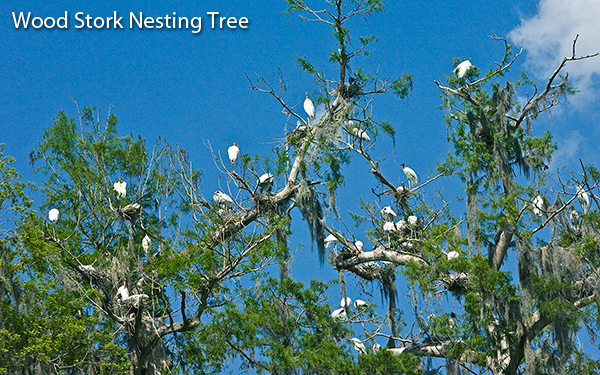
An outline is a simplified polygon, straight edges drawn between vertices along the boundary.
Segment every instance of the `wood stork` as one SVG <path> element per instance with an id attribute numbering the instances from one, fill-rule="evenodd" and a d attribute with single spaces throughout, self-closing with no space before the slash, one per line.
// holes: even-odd
<path id="1" fill-rule="evenodd" d="M 458 252 L 453 250 L 453 251 L 448 252 L 447 257 L 447 258 L 449 261 L 455 259 L 459 257 L 459 253 Z"/>
<path id="2" fill-rule="evenodd" d="M 394 222 L 385 222 L 383 226 L 383 230 L 386 232 L 391 232 L 396 231 L 396 227 Z"/>
<path id="3" fill-rule="evenodd" d="M 389 206 L 385 206 L 380 212 L 383 217 L 391 221 L 395 219 L 397 215 L 396 214 L 393 209 Z"/>
<path id="4" fill-rule="evenodd" d="M 324 240 L 325 247 L 328 248 L 331 244 L 338 243 L 338 240 L 336 236 L 332 234 L 329 234 Z"/>
<path id="5" fill-rule="evenodd" d="M 232 207 L 234 202 L 232 198 L 226 194 L 218 190 L 214 193 L 213 198 L 213 200 L 217 202 L 221 207 L 226 208 L 230 208 Z"/>
<path id="6" fill-rule="evenodd" d="M 354 301 L 354 308 L 358 309 L 362 309 L 362 308 L 367 306 L 369 304 L 365 301 L 360 299 L 358 299 Z"/>
<path id="7" fill-rule="evenodd" d="M 240 153 L 240 150 L 236 142 L 234 142 L 232 146 L 229 147 L 227 151 L 228 153 L 228 157 L 231 164 L 234 164 L 238 157 Z"/>
<path id="8" fill-rule="evenodd" d="M 119 178 L 113 185 L 114 190 L 116 191 L 119 198 L 121 198 L 121 199 L 126 197 L 126 189 L 127 183 L 123 181 Z"/>
<path id="9" fill-rule="evenodd" d="M 356 137 L 366 142 L 371 142 L 371 138 L 369 136 L 366 132 L 366 131 L 360 128 L 356 127 L 350 129 L 350 133 Z"/>
<path id="10" fill-rule="evenodd" d="M 264 191 L 271 191 L 272 186 L 274 178 L 274 176 L 270 173 L 266 173 L 262 175 L 258 179 L 257 183 L 260 188 Z"/>
<path id="11" fill-rule="evenodd" d="M 359 251 L 363 251 L 363 249 L 364 245 L 362 241 L 355 241 L 354 246 L 355 244 L 356 249 Z"/>
<path id="12" fill-rule="evenodd" d="M 315 115 L 315 108 L 313 103 L 309 97 L 308 98 L 308 93 L 304 93 L 306 98 L 303 105 L 305 111 L 309 117 L 310 119 L 314 119 Z"/>
<path id="13" fill-rule="evenodd" d="M 396 230 L 401 231 L 403 231 L 407 226 L 407 224 L 405 220 L 402 219 L 395 223 L 396 229 Z"/>
<path id="14" fill-rule="evenodd" d="M 376 342 L 375 342 L 372 347 L 373 351 L 376 352 L 382 349 L 382 346 Z"/>
<path id="15" fill-rule="evenodd" d="M 342 298 L 342 300 L 340 302 L 340 306 L 343 307 L 348 307 L 350 306 L 352 301 L 350 297 L 344 297 L 346 298 Z"/>
<path id="16" fill-rule="evenodd" d="M 146 234 L 142 241 L 142 247 L 145 252 L 148 252 L 151 246 L 151 238 L 147 235 Z"/>
<path id="17" fill-rule="evenodd" d="M 334 310 L 331 315 L 332 318 L 344 319 L 344 321 L 348 317 L 346 312 L 344 308 L 340 308 L 335 310 Z"/>
<path id="18" fill-rule="evenodd" d="M 466 60 L 457 65 L 457 66 L 454 70 L 454 72 L 457 76 L 459 78 L 463 78 L 466 74 L 469 69 L 473 68 L 473 66 L 469 60 Z"/>
<path id="19" fill-rule="evenodd" d="M 532 203 L 533 211 L 534 214 L 538 216 L 542 216 L 543 212 L 544 203 L 544 199 L 541 195 L 537 195 L 534 199 Z"/>
<path id="20" fill-rule="evenodd" d="M 79 268 L 81 271 L 86 272 L 94 272 L 96 271 L 94 267 L 90 265 L 80 265 Z"/>
<path id="21" fill-rule="evenodd" d="M 117 295 L 118 297 L 120 294 L 121 300 L 126 301 L 129 297 L 129 292 L 126 286 L 124 285 L 118 288 Z"/>
<path id="22" fill-rule="evenodd" d="M 350 338 L 349 340 L 352 344 L 355 350 L 356 350 L 360 353 L 366 353 L 366 349 L 364 344 L 360 339 L 356 338 Z"/>
<path id="23" fill-rule="evenodd" d="M 418 222 L 418 218 L 416 216 L 412 215 L 410 215 L 407 220 L 409 225 L 412 227 L 416 226 L 417 222 Z"/>
<path id="24" fill-rule="evenodd" d="M 55 222 L 57 221 L 59 217 L 59 213 L 60 213 L 58 209 L 54 208 L 48 212 L 48 217 L 51 222 Z"/>
<path id="25" fill-rule="evenodd" d="M 590 203 L 589 195 L 581 185 L 577 185 L 577 196 L 584 211 L 585 213 L 589 209 Z"/>
<path id="26" fill-rule="evenodd" d="M 418 183 L 418 177 L 414 170 L 406 166 L 405 163 L 402 163 L 401 165 L 403 169 L 403 171 L 406 177 L 413 185 L 417 185 Z"/>

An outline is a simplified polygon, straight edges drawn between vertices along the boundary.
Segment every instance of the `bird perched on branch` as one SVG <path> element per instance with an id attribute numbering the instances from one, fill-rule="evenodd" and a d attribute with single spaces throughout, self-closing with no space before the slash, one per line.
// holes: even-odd
<path id="1" fill-rule="evenodd" d="M 395 219 L 397 215 L 396 214 L 393 209 L 389 206 L 385 206 L 380 212 L 383 217 L 391 221 Z"/>
<path id="2" fill-rule="evenodd" d="M 257 183 L 260 188 L 264 191 L 271 191 L 272 185 L 274 180 L 274 176 L 270 173 L 266 173 L 262 175 L 258 179 Z"/>
<path id="3" fill-rule="evenodd" d="M 366 142 L 370 142 L 372 140 L 371 139 L 367 133 L 366 132 L 366 131 L 358 127 L 355 127 L 350 129 L 350 133 L 356 137 Z"/>
<path id="4" fill-rule="evenodd" d="M 151 246 L 151 238 L 147 235 L 146 234 L 142 241 L 142 247 L 144 251 L 144 252 L 148 252 Z"/>
<path id="5" fill-rule="evenodd" d="M 117 194 L 121 199 L 126 197 L 126 189 L 127 183 L 118 178 L 116 182 L 113 185 L 114 190 L 118 193 Z"/>
<path id="6" fill-rule="evenodd" d="M 589 209 L 590 203 L 589 195 L 581 185 L 577 185 L 577 196 L 579 200 L 584 211 L 585 213 Z"/>
<path id="7" fill-rule="evenodd" d="M 459 64 L 458 65 L 454 70 L 454 72 L 457 76 L 459 78 L 463 78 L 466 74 L 468 70 L 474 68 L 474 67 L 469 60 L 465 60 Z"/>
<path id="8" fill-rule="evenodd" d="M 418 183 L 418 177 L 414 170 L 406 166 L 405 163 L 402 163 L 401 165 L 403 169 L 403 171 L 406 177 L 413 185 L 417 185 Z"/>
<path id="9" fill-rule="evenodd" d="M 533 211 L 534 214 L 538 216 L 542 216 L 543 212 L 544 204 L 545 204 L 543 196 L 539 195 L 537 195 L 534 199 L 532 203 Z"/>
<path id="10" fill-rule="evenodd" d="M 240 150 L 236 142 L 234 142 L 233 145 L 228 148 L 228 156 L 231 164 L 234 164 L 238 157 L 240 153 Z"/>
<path id="11" fill-rule="evenodd" d="M 59 213 L 60 213 L 58 209 L 54 208 L 48 212 L 48 217 L 51 222 L 55 222 L 57 221 L 59 217 Z"/>
<path id="12" fill-rule="evenodd" d="M 305 111 L 309 117 L 310 119 L 314 119 L 315 115 L 315 108 L 313 103 L 309 97 L 308 98 L 308 93 L 305 93 L 306 98 L 303 105 Z"/>
<path id="13" fill-rule="evenodd" d="M 332 234 L 329 234 L 324 240 L 325 247 L 328 248 L 331 244 L 338 243 L 338 240 L 336 236 Z"/>
<path id="14" fill-rule="evenodd" d="M 213 200 L 218 203 L 221 208 L 225 208 L 229 209 L 233 206 L 234 202 L 232 198 L 226 194 L 218 190 L 213 196 Z"/>

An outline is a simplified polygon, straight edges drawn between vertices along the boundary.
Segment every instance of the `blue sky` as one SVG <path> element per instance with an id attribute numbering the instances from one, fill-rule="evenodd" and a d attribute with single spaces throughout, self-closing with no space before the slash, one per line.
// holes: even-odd
<path id="1" fill-rule="evenodd" d="M 252 91 L 244 75 L 264 77 L 275 85 L 279 69 L 289 85 L 284 99 L 300 111 L 305 92 L 315 93 L 312 77 L 298 70 L 296 60 L 298 56 L 307 58 L 330 74 L 335 67 L 327 62 L 329 52 L 336 49 L 331 31 L 323 25 L 281 15 L 287 6 L 284 1 L 110 1 L 98 2 L 57 0 L 41 5 L 37 2 L 7 0 L 0 5 L 0 81 L 0 143 L 5 143 L 4 153 L 16 157 L 16 167 L 26 180 L 40 181 L 41 176 L 32 176 L 28 155 L 41 140 L 42 133 L 61 109 L 76 117 L 76 108 L 66 97 L 76 97 L 80 105 L 95 105 L 106 115 L 111 104 L 119 120 L 119 133 L 140 135 L 151 143 L 160 136 L 187 149 L 194 166 L 202 168 L 204 195 L 210 197 L 218 187 L 217 172 L 205 140 L 223 154 L 235 139 L 244 153 L 268 153 L 275 141 L 283 138 L 286 120 L 277 102 L 269 96 Z M 452 71 L 451 58 L 467 57 L 484 72 L 502 58 L 503 46 L 489 37 L 492 33 L 507 38 L 525 51 L 512 70 L 511 78 L 523 70 L 542 84 L 563 56 L 570 55 L 573 39 L 579 32 L 578 55 L 600 52 L 600 27 L 594 25 L 600 17 L 600 3 L 596 0 L 573 0 L 567 8 L 564 0 L 516 0 L 462 1 L 388 1 L 385 12 L 352 23 L 354 41 L 363 34 L 375 35 L 378 39 L 371 45 L 372 57 L 356 62 L 371 72 L 378 71 L 380 76 L 413 75 L 414 89 L 405 101 L 390 95 L 381 96 L 374 104 L 375 118 L 390 121 L 398 133 L 394 153 L 388 139 L 381 137 L 380 155 L 388 174 L 397 167 L 398 183 L 405 181 L 398 166 L 404 161 L 423 177 L 428 175 L 449 150 L 439 91 L 433 81 L 441 81 Z M 552 130 L 559 145 L 552 167 L 567 166 L 577 169 L 579 156 L 587 164 L 599 164 L 600 116 L 599 86 L 600 57 L 589 61 L 568 64 L 566 71 L 582 91 L 534 124 L 534 131 Z M 180 16 L 203 18 L 203 30 L 195 35 L 191 29 L 129 29 L 129 11 L 159 18 L 175 12 Z M 32 12 L 32 17 L 62 16 L 69 11 L 69 28 L 65 30 L 15 30 L 12 12 Z M 116 11 L 123 16 L 124 30 L 75 29 L 74 13 L 81 12 L 97 17 L 110 17 Z M 207 12 L 249 20 L 248 29 L 209 29 Z M 342 192 L 352 197 L 368 173 L 368 167 L 356 159 L 359 173 L 349 178 Z M 299 262 L 315 262 L 316 253 L 307 258 L 299 257 Z"/>

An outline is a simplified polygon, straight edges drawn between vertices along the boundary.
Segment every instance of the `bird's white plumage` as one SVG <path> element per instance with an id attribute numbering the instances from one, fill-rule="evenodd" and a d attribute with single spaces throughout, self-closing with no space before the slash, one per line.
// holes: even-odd
<path id="1" fill-rule="evenodd" d="M 355 241 L 355 243 L 354 244 L 358 251 L 362 251 L 364 246 L 363 242 L 361 241 Z"/>
<path id="2" fill-rule="evenodd" d="M 114 190 L 116 191 L 120 199 L 121 198 L 125 198 L 126 196 L 126 189 L 127 183 L 118 179 L 113 185 Z"/>
<path id="3" fill-rule="evenodd" d="M 58 209 L 54 208 L 48 212 L 48 217 L 51 222 L 55 222 L 57 221 L 59 217 L 59 213 L 60 213 Z"/>
<path id="4" fill-rule="evenodd" d="M 418 177 L 415 171 L 412 169 L 408 167 L 403 163 L 400 165 L 402 165 L 403 171 L 406 177 L 413 185 L 417 185 L 418 183 Z"/>
<path id="5" fill-rule="evenodd" d="M 415 226 L 417 224 L 418 220 L 418 218 L 416 216 L 412 215 L 410 215 L 407 220 L 409 225 L 411 226 Z"/>
<path id="6" fill-rule="evenodd" d="M 541 195 L 537 195 L 534 199 L 532 203 L 534 215 L 541 216 L 543 212 L 544 200 L 544 199 Z"/>
<path id="7" fill-rule="evenodd" d="M 453 250 L 453 251 L 448 252 L 447 257 L 448 261 L 449 260 L 455 259 L 459 257 L 459 253 L 458 252 Z"/>
<path id="8" fill-rule="evenodd" d="M 406 221 L 402 219 L 397 222 L 396 221 L 395 227 L 396 225 L 396 230 L 400 231 L 404 230 L 407 226 L 407 225 Z"/>
<path id="9" fill-rule="evenodd" d="M 389 206 L 385 206 L 381 211 L 381 215 L 390 220 L 392 220 L 397 216 L 394 210 Z"/>
<path id="10" fill-rule="evenodd" d="M 376 342 L 375 342 L 372 347 L 374 352 L 376 352 L 382 349 L 382 346 Z"/>
<path id="11" fill-rule="evenodd" d="M 580 218 L 578 212 L 574 210 L 570 210 L 572 211 L 569 214 L 569 218 L 571 223 L 571 227 L 575 230 L 579 230 L 580 226 Z"/>
<path id="12" fill-rule="evenodd" d="M 383 230 L 386 232 L 391 232 L 396 230 L 396 227 L 394 222 L 385 222 L 383 226 Z"/>
<path id="13" fill-rule="evenodd" d="M 150 249 L 151 245 L 151 238 L 147 235 L 146 234 L 142 241 L 142 247 L 144 251 L 148 251 Z"/>
<path id="14" fill-rule="evenodd" d="M 360 299 L 358 299 L 354 301 L 354 304 L 353 304 L 356 309 L 360 309 L 368 305 L 369 304 L 365 301 Z"/>
<path id="15" fill-rule="evenodd" d="M 327 236 L 324 241 L 325 245 L 325 247 L 329 247 L 330 245 L 338 242 L 338 239 L 332 234 L 331 234 Z"/>
<path id="16" fill-rule="evenodd" d="M 95 270 L 95 268 L 93 266 L 89 265 L 82 265 L 78 267 L 80 268 L 79 269 L 85 272 L 94 272 Z"/>
<path id="17" fill-rule="evenodd" d="M 129 292 L 126 286 L 124 285 L 118 288 L 117 294 L 121 296 L 121 298 L 123 301 L 129 298 Z"/>
<path id="18" fill-rule="evenodd" d="M 307 93 L 305 93 L 306 98 L 305 99 L 303 106 L 306 113 L 311 119 L 315 117 L 315 108 L 313 103 L 310 98 L 309 98 Z"/>
<path id="19" fill-rule="evenodd" d="M 580 203 L 584 210 L 586 213 L 590 205 L 590 202 L 589 195 L 582 186 L 578 185 L 577 188 L 577 196 L 580 202 Z"/>
<path id="20" fill-rule="evenodd" d="M 350 306 L 350 305 L 352 301 L 350 297 L 345 297 L 340 301 L 340 305 L 341 307 L 345 307 Z"/>
<path id="21" fill-rule="evenodd" d="M 351 134 L 352 134 L 358 138 L 366 142 L 370 142 L 372 140 L 371 139 L 364 129 L 363 131 L 363 129 L 356 127 L 350 129 Z"/>
<path id="22" fill-rule="evenodd" d="M 356 350 L 360 353 L 366 353 L 366 349 L 364 344 L 360 339 L 356 338 L 350 338 L 349 340 L 352 344 L 355 350 Z"/>
<path id="23" fill-rule="evenodd" d="M 344 308 L 340 308 L 335 310 L 334 310 L 331 315 L 331 317 L 336 318 L 345 319 L 347 318 L 347 314 Z"/>
<path id="24" fill-rule="evenodd" d="M 463 78 L 466 74 L 469 69 L 472 68 L 472 64 L 469 60 L 465 60 L 459 64 L 458 65 L 454 70 L 454 72 L 457 76 L 459 78 Z"/>
<path id="25" fill-rule="evenodd" d="M 261 189 L 265 190 L 270 188 L 273 182 L 274 178 L 274 176 L 270 173 L 266 173 L 262 175 L 258 179 L 257 183 Z"/>
<path id="26" fill-rule="evenodd" d="M 214 195 L 213 196 L 213 200 L 217 202 L 220 205 L 225 207 L 230 208 L 232 207 L 234 202 L 232 198 L 226 194 L 220 191 L 216 191 Z"/>
<path id="27" fill-rule="evenodd" d="M 228 157 L 231 163 L 234 164 L 237 159 L 240 153 L 240 150 L 236 142 L 234 142 L 234 144 L 228 148 Z"/>

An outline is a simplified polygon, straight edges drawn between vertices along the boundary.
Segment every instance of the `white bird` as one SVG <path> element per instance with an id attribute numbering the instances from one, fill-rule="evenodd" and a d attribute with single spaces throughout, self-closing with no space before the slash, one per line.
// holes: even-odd
<path id="1" fill-rule="evenodd" d="M 368 305 L 368 303 L 367 302 L 363 300 L 358 299 L 354 301 L 354 308 L 359 309 L 363 308 L 363 307 Z"/>
<path id="2" fill-rule="evenodd" d="M 129 297 L 129 292 L 126 286 L 124 285 L 118 288 L 117 295 L 120 295 L 122 300 L 124 301 L 128 299 Z"/>
<path id="3" fill-rule="evenodd" d="M 372 140 L 371 139 L 364 129 L 356 127 L 351 129 L 350 128 L 350 133 L 360 139 L 366 142 L 370 142 Z"/>
<path id="4" fill-rule="evenodd" d="M 324 241 L 325 245 L 325 246 L 327 249 L 330 245 L 338 242 L 338 239 L 332 234 L 331 234 L 327 236 Z"/>
<path id="5" fill-rule="evenodd" d="M 226 194 L 218 190 L 213 196 L 213 200 L 217 202 L 221 206 L 228 208 L 232 207 L 234 202 L 232 198 Z"/>
<path id="6" fill-rule="evenodd" d="M 376 352 L 382 349 L 382 346 L 376 342 L 375 342 L 372 347 L 374 352 Z"/>
<path id="7" fill-rule="evenodd" d="M 361 241 L 355 241 L 355 243 L 354 244 L 358 251 L 362 251 L 364 246 L 363 242 Z"/>
<path id="8" fill-rule="evenodd" d="M 418 218 L 416 216 L 412 215 L 410 215 L 407 220 L 408 220 L 408 224 L 411 226 L 415 226 L 417 224 L 418 220 Z"/>
<path id="9" fill-rule="evenodd" d="M 263 190 L 265 190 L 270 191 L 273 183 L 274 177 L 271 173 L 266 173 L 262 175 L 258 179 L 257 183 L 259 187 Z"/>
<path id="10" fill-rule="evenodd" d="M 119 179 L 117 179 L 117 180 L 113 185 L 114 190 L 116 191 L 120 199 L 121 198 L 125 198 L 126 196 L 126 189 L 127 183 Z"/>
<path id="11" fill-rule="evenodd" d="M 127 298 L 123 299 L 124 303 L 125 301 L 129 304 L 133 304 L 136 308 L 139 307 L 140 301 L 143 299 L 148 299 L 149 297 L 148 295 L 144 294 L 137 294 L 129 296 Z"/>
<path id="12" fill-rule="evenodd" d="M 343 319 L 347 319 L 347 314 L 344 308 L 340 308 L 338 309 L 337 309 L 332 312 L 331 317 L 336 318 Z"/>
<path id="13" fill-rule="evenodd" d="M 397 221 L 395 225 L 397 230 L 400 231 L 404 230 L 407 226 L 407 225 L 406 221 L 402 219 L 402 220 Z"/>
<path id="14" fill-rule="evenodd" d="M 340 302 L 340 306 L 342 307 L 346 307 L 350 306 L 352 301 L 350 297 L 344 297 Z"/>
<path id="15" fill-rule="evenodd" d="M 458 252 L 453 250 L 453 251 L 448 252 L 447 257 L 448 260 L 451 260 L 459 257 L 459 253 Z"/>
<path id="16" fill-rule="evenodd" d="M 48 217 L 51 222 L 55 222 L 57 221 L 59 217 L 59 213 L 60 213 L 58 209 L 54 208 L 48 212 Z"/>
<path id="17" fill-rule="evenodd" d="M 573 210 L 569 213 L 569 217 L 571 222 L 572 227 L 577 230 L 578 228 L 579 230 L 579 215 L 577 211 Z"/>
<path id="18" fill-rule="evenodd" d="M 229 159 L 232 164 L 236 161 L 240 153 L 240 150 L 236 142 L 234 142 L 233 145 L 228 148 L 228 151 L 227 149 Z"/>
<path id="19" fill-rule="evenodd" d="M 81 271 L 88 272 L 94 272 L 95 270 L 95 268 L 93 266 L 89 265 L 83 265 L 79 266 L 79 268 Z"/>
<path id="20" fill-rule="evenodd" d="M 533 209 L 534 214 L 538 216 L 542 216 L 542 212 L 544 204 L 544 199 L 541 195 L 537 195 L 534 199 L 532 203 Z"/>
<path id="21" fill-rule="evenodd" d="M 146 234 L 142 241 L 142 246 L 143 250 L 147 252 L 150 249 L 151 245 L 151 238 L 147 235 Z"/>
<path id="22" fill-rule="evenodd" d="M 390 220 L 394 220 L 397 215 L 396 214 L 393 209 L 389 206 L 385 206 L 381 211 L 381 215 Z"/>
<path id="23" fill-rule="evenodd" d="M 417 185 L 418 183 L 418 177 L 414 170 L 406 166 L 405 163 L 402 163 L 401 165 L 403 169 L 403 171 L 406 177 L 413 185 Z"/>
<path id="24" fill-rule="evenodd" d="M 386 232 L 392 232 L 396 230 L 396 226 L 395 226 L 394 222 L 385 222 L 383 226 L 383 230 Z"/>
<path id="25" fill-rule="evenodd" d="M 313 103 L 310 98 L 309 98 L 307 93 L 305 93 L 306 98 L 304 102 L 304 109 L 308 116 L 312 119 L 315 117 L 315 108 Z"/>
<path id="26" fill-rule="evenodd" d="M 590 205 L 590 201 L 588 193 L 586 192 L 582 186 L 578 185 L 577 188 L 577 196 L 584 210 L 586 213 Z"/>
<path id="27" fill-rule="evenodd" d="M 349 340 L 352 344 L 355 350 L 356 350 L 360 353 L 366 353 L 366 349 L 365 346 L 360 339 L 356 338 L 350 338 Z"/>
<path id="28" fill-rule="evenodd" d="M 457 76 L 458 78 L 462 78 L 466 75 L 467 71 L 473 67 L 470 61 L 469 60 L 465 60 L 459 64 L 458 65 L 454 70 L 454 72 Z"/>

